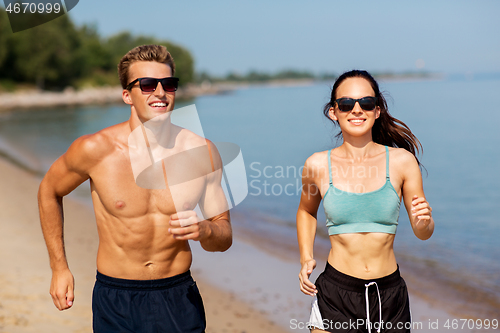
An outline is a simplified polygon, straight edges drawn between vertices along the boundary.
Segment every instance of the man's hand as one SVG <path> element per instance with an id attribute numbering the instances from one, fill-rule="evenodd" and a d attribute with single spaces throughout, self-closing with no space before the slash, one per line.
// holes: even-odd
<path id="1" fill-rule="evenodd" d="M 69 308 L 73 305 L 74 297 L 74 278 L 72 274 L 69 269 L 58 271 L 53 271 L 51 284 L 50 291 L 53 301 L 56 307 L 61 311 Z"/>
<path id="2" fill-rule="evenodd" d="M 172 215 L 170 219 L 170 226 L 172 227 L 167 230 L 173 235 L 174 239 L 182 240 L 186 240 L 191 239 L 197 241 L 199 241 L 209 236 L 210 229 L 207 225 L 208 221 L 199 219 L 195 211 L 191 210 L 187 210 Z"/>
<path id="3" fill-rule="evenodd" d="M 304 294 L 312 296 L 316 295 L 317 291 L 316 287 L 309 279 L 310 276 L 313 270 L 316 266 L 316 262 L 313 258 L 303 263 L 300 273 L 299 272 L 300 289 Z"/>

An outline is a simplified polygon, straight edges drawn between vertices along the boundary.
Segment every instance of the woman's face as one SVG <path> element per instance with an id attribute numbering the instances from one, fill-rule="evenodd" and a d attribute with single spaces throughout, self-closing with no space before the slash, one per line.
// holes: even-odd
<path id="1" fill-rule="evenodd" d="M 349 111 L 340 111 L 336 102 L 335 106 L 330 108 L 329 113 L 331 119 L 337 121 L 344 135 L 360 136 L 370 134 L 375 121 L 380 116 L 380 109 L 378 106 L 371 110 L 363 110 L 358 102 L 356 102 L 353 109 Z M 366 79 L 358 77 L 345 79 L 338 87 L 336 93 L 336 99 L 343 98 L 361 99 L 368 96 L 375 97 L 375 94 L 370 84 Z"/>

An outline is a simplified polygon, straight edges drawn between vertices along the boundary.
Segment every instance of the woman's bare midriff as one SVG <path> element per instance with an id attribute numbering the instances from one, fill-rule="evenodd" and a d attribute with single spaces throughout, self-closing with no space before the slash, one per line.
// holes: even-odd
<path id="1" fill-rule="evenodd" d="M 393 245 L 395 234 L 379 233 L 349 233 L 345 234 L 330 235 L 330 240 L 332 247 L 328 257 L 328 262 L 337 270 L 345 274 L 361 279 L 375 279 L 389 275 L 397 270 L 397 264 L 393 249 Z"/>

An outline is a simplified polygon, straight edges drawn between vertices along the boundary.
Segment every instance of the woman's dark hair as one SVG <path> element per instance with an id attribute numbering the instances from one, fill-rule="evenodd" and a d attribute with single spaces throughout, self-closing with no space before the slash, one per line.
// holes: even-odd
<path id="1" fill-rule="evenodd" d="M 361 70 L 351 70 L 340 75 L 335 82 L 332 88 L 331 99 L 324 107 L 323 114 L 336 125 L 338 124 L 329 117 L 329 109 L 335 105 L 337 99 L 336 94 L 338 88 L 345 79 L 358 77 L 366 79 L 370 84 L 375 94 L 377 101 L 377 105 L 380 109 L 380 116 L 375 121 L 372 131 L 372 138 L 374 142 L 391 147 L 403 148 L 412 153 L 421 167 L 421 164 L 417 156 L 423 149 L 420 142 L 406 124 L 390 115 L 385 98 L 380 91 L 379 86 L 375 79 L 367 71 Z M 338 138 L 342 137 L 342 132 L 336 135 Z"/>

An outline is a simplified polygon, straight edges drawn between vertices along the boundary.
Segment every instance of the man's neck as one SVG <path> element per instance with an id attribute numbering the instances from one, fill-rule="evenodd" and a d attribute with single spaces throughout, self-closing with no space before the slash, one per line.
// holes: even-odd
<path id="1" fill-rule="evenodd" d="M 161 115 L 149 120 L 145 121 L 139 118 L 133 107 L 131 109 L 131 115 L 129 121 L 130 130 L 133 131 L 140 127 L 143 134 L 146 140 L 153 150 L 154 149 L 162 148 L 167 149 L 173 148 L 175 144 L 175 139 L 172 134 L 174 125 L 172 125 L 170 117 L 171 113 Z"/>

